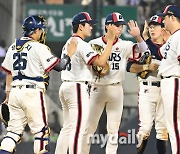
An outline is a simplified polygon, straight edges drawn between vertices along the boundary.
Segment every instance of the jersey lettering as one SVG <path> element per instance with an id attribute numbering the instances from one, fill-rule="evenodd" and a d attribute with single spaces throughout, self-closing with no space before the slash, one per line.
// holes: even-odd
<path id="1" fill-rule="evenodd" d="M 27 65 L 27 59 L 26 61 L 27 53 L 23 53 L 17 52 L 13 54 L 13 59 L 15 59 L 15 60 L 13 64 L 13 70 L 25 70 Z"/>
<path id="2" fill-rule="evenodd" d="M 25 48 L 29 51 L 32 47 L 32 46 L 28 44 Z"/>
<path id="3" fill-rule="evenodd" d="M 66 68 L 68 72 L 69 71 L 71 70 L 71 63 L 67 64 Z"/>
<path id="4" fill-rule="evenodd" d="M 170 48 L 170 44 L 169 41 L 165 48 L 164 56 L 163 59 L 167 59 L 167 52 Z"/>
<path id="5" fill-rule="evenodd" d="M 120 53 L 111 53 L 111 54 L 108 60 L 110 61 L 114 61 L 119 62 L 121 60 Z"/>
<path id="6" fill-rule="evenodd" d="M 167 52 L 165 50 L 164 55 L 164 57 L 162 58 L 167 59 Z"/>
<path id="7" fill-rule="evenodd" d="M 113 63 L 112 66 L 112 70 L 119 70 L 119 63 Z"/>
<path id="8" fill-rule="evenodd" d="M 15 45 L 13 45 L 12 48 L 12 50 L 15 50 Z"/>
<path id="9" fill-rule="evenodd" d="M 111 61 L 113 61 L 112 66 L 112 70 L 119 70 L 119 61 L 121 61 L 121 58 L 120 53 L 111 53 L 111 55 L 108 60 Z"/>
<path id="10" fill-rule="evenodd" d="M 94 52 L 90 52 L 85 56 L 88 57 L 92 54 L 94 54 Z"/>

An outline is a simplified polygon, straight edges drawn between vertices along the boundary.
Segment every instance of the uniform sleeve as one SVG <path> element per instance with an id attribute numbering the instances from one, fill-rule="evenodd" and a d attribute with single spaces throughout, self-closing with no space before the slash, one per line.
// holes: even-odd
<path id="1" fill-rule="evenodd" d="M 146 45 L 147 44 L 152 55 L 155 55 L 156 59 L 161 60 L 162 58 L 161 52 L 160 51 L 160 47 L 153 43 L 151 39 L 147 39 L 146 41 Z"/>
<path id="2" fill-rule="evenodd" d="M 14 46 L 11 46 L 8 50 L 5 57 L 4 61 L 3 61 L 1 66 L 3 71 L 4 71 L 9 74 L 11 74 L 12 65 L 12 61 L 13 57 L 11 57 L 12 55 L 11 56 L 12 51 L 12 47 Z"/>
<path id="3" fill-rule="evenodd" d="M 141 57 L 141 53 L 137 52 L 138 48 L 137 44 L 134 43 L 130 41 L 127 41 L 125 45 L 124 43 L 124 47 L 126 48 L 127 57 L 131 59 L 139 59 Z"/>
<path id="4" fill-rule="evenodd" d="M 80 49 L 80 53 L 83 59 L 85 60 L 86 64 L 91 65 L 92 65 L 92 62 L 95 61 L 93 60 L 99 56 L 99 54 L 95 51 L 94 51 L 89 43 L 84 42 L 83 48 Z"/>
<path id="5" fill-rule="evenodd" d="M 37 53 L 39 54 L 40 60 L 45 71 L 46 72 L 48 72 L 52 70 L 55 65 L 59 62 L 59 59 L 52 54 L 51 51 L 48 46 L 41 44 L 40 49 L 38 49 Z"/>
<path id="6" fill-rule="evenodd" d="M 137 61 L 133 59 L 131 59 L 129 58 L 127 62 L 126 69 L 127 72 L 130 72 L 130 67 L 131 69 L 132 64 L 137 63 Z"/>

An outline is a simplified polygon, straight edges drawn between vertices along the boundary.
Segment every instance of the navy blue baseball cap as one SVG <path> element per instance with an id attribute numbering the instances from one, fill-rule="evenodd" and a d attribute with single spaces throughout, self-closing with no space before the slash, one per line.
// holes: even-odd
<path id="1" fill-rule="evenodd" d="M 158 16 L 163 16 L 163 17 L 167 15 L 174 15 L 174 16 L 179 18 L 180 16 L 180 7 L 179 7 L 175 5 L 168 5 L 165 9 L 163 13 L 158 14 Z"/>
<path id="2" fill-rule="evenodd" d="M 110 14 L 106 17 L 105 21 L 105 25 L 111 24 L 118 25 L 126 25 L 127 24 L 123 17 L 120 13 L 114 12 Z"/>
<path id="3" fill-rule="evenodd" d="M 148 25 L 151 25 L 152 24 L 164 26 L 164 24 L 162 22 L 162 18 L 160 16 L 156 15 L 155 15 L 151 17 L 148 22 Z"/>
<path id="4" fill-rule="evenodd" d="M 88 23 L 92 25 L 96 24 L 98 22 L 96 20 L 92 20 L 89 14 L 90 13 L 85 12 L 81 12 L 77 14 L 73 17 L 72 21 L 72 25 L 77 25 L 83 23 Z"/>

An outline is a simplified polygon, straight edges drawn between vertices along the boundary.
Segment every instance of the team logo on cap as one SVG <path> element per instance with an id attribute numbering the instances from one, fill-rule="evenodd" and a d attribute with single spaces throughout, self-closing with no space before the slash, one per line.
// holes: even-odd
<path id="1" fill-rule="evenodd" d="M 124 21 L 124 20 L 121 14 L 119 13 L 114 13 L 112 14 L 113 18 L 113 21 L 116 22 L 120 21 Z"/>
<path id="2" fill-rule="evenodd" d="M 118 23 L 125 24 L 126 23 L 124 19 L 120 13 L 115 12 L 113 13 L 112 13 L 106 17 L 106 21 L 105 22 L 106 24 L 113 23 Z"/>
<path id="3" fill-rule="evenodd" d="M 150 18 L 150 22 L 154 22 L 161 23 L 162 22 L 162 18 L 156 15 L 155 15 Z"/>

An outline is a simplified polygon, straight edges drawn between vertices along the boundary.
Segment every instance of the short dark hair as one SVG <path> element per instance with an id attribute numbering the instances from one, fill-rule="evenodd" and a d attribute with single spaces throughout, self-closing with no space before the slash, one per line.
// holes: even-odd
<path id="1" fill-rule="evenodd" d="M 72 27 L 73 31 L 73 33 L 76 33 L 78 31 L 79 25 L 78 23 L 77 25 L 73 25 Z M 83 23 L 81 23 L 81 25 L 85 26 L 85 22 Z"/>
<path id="2" fill-rule="evenodd" d="M 148 26 L 153 25 L 158 25 L 162 27 L 163 28 L 164 27 L 164 23 L 158 23 L 153 21 L 149 23 Z"/>

